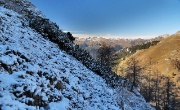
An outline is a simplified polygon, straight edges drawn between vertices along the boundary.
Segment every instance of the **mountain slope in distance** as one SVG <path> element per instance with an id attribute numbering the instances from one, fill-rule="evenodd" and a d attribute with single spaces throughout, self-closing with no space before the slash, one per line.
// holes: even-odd
<path id="1" fill-rule="evenodd" d="M 180 34 L 176 34 L 172 35 L 159 42 L 158 44 L 150 47 L 150 48 L 142 50 L 138 50 L 137 52 L 130 56 L 126 58 L 127 59 L 120 64 L 118 65 L 121 67 L 125 66 L 127 60 L 131 58 L 131 57 L 135 57 L 135 58 L 140 61 L 141 65 L 142 65 L 146 68 L 150 68 L 149 67 L 153 68 L 153 70 L 159 70 L 157 71 L 161 74 L 172 78 L 176 84 L 180 86 L 180 80 L 179 82 L 180 75 L 180 71 L 173 65 L 173 61 L 175 60 L 179 60 L 180 62 Z M 151 64 L 151 65 L 148 64 L 152 63 Z"/>

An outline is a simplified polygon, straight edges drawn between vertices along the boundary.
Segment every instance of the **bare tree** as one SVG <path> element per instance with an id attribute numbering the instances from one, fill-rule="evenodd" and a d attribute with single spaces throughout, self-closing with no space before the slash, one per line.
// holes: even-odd
<path id="1" fill-rule="evenodd" d="M 147 101 L 149 102 L 154 98 L 152 97 L 153 93 L 153 86 L 154 72 L 152 67 L 153 63 L 152 58 L 149 58 L 148 62 L 147 63 L 146 68 L 143 70 L 145 70 L 145 74 L 142 75 L 144 80 L 146 81 L 140 83 L 145 83 L 141 85 L 143 85 L 141 88 L 143 92 L 146 92 L 144 93 L 143 93 L 146 100 Z"/>
<path id="2" fill-rule="evenodd" d="M 166 98 L 165 103 L 166 101 L 165 108 L 167 110 L 174 110 L 174 109 L 175 103 L 174 105 L 175 99 L 175 95 L 176 95 L 174 91 L 175 90 L 174 86 L 175 87 L 173 82 L 171 81 L 170 77 L 165 77 L 165 86 Z"/>
<path id="3" fill-rule="evenodd" d="M 135 57 L 131 57 L 133 58 L 129 58 L 131 59 L 127 61 L 128 68 L 127 66 L 126 71 L 126 76 L 125 77 L 130 81 L 133 83 L 131 90 L 133 89 L 133 86 L 137 87 L 139 82 L 139 78 L 141 74 L 143 68 L 141 67 L 139 62 Z"/>

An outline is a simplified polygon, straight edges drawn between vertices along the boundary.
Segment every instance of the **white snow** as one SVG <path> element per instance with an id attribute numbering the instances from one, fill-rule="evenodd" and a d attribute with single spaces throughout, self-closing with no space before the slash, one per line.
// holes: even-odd
<path id="1" fill-rule="evenodd" d="M 0 6 L 0 23 L 1 21 L 0 30 L 0 86 L 0 109 L 5 110 L 34 110 L 38 109 L 42 110 L 46 109 L 55 110 L 80 109 L 89 110 L 106 110 L 110 109 L 114 110 L 118 110 L 122 109 L 121 101 L 125 102 L 124 103 L 125 110 L 150 110 L 152 109 L 149 104 L 147 104 L 143 98 L 135 95 L 134 93 L 130 92 L 124 88 L 118 91 L 109 87 L 105 82 L 106 81 L 88 69 L 81 63 L 71 56 L 60 50 L 57 45 L 43 38 L 43 37 L 27 26 L 22 27 L 22 23 L 28 24 L 26 20 L 22 16 L 15 12 L 4 8 Z M 33 106 L 29 103 L 35 101 L 35 97 L 40 96 L 43 103 L 46 103 L 46 106 L 39 107 Z M 7 65 L 8 69 L 12 69 L 12 73 L 9 73 L 2 65 L 2 63 Z M 56 87 L 56 85 L 61 82 L 60 88 Z M 124 94 L 120 93 L 123 89 Z M 8 16 L 7 13 L 11 15 L 12 16 Z"/>
<path id="2" fill-rule="evenodd" d="M 53 110 L 67 110 L 69 105 L 67 104 L 69 104 L 69 100 L 65 98 L 62 98 L 64 99 L 60 102 L 53 102 L 48 105 L 48 109 Z"/>

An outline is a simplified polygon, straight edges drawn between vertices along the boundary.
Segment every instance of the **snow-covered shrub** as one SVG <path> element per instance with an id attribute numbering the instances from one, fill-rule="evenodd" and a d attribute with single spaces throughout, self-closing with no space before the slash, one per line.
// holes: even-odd
<path id="1" fill-rule="evenodd" d="M 12 74 L 12 70 L 11 66 L 5 63 L 0 60 L 0 67 L 1 67 L 6 71 L 11 74 Z"/>

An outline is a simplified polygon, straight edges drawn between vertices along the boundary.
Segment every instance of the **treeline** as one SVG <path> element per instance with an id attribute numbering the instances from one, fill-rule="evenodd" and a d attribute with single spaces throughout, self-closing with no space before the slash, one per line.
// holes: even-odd
<path id="1" fill-rule="evenodd" d="M 116 66 L 120 63 L 121 59 L 123 60 L 128 56 L 129 56 L 133 54 L 138 50 L 147 49 L 151 46 L 157 45 L 157 43 L 161 42 L 159 41 L 153 41 L 149 42 L 143 44 L 134 46 L 127 48 L 125 48 L 118 52 L 112 54 L 114 55 L 110 56 L 112 57 L 111 63 L 112 63 L 111 67 L 113 68 L 113 71 L 116 71 L 114 70 L 118 68 Z"/>
<path id="2" fill-rule="evenodd" d="M 126 48 L 120 51 L 116 54 L 115 55 L 118 59 L 125 58 L 125 57 L 133 54 L 138 50 L 147 49 L 151 46 L 157 45 L 157 43 L 161 42 L 159 41 L 150 41 L 152 42 L 148 42 L 140 45 L 133 46 L 129 48 Z"/>
<path id="3" fill-rule="evenodd" d="M 178 92 L 180 88 L 176 87 L 176 84 L 172 81 L 172 77 L 168 76 L 165 76 L 157 70 L 151 67 L 152 63 L 152 61 L 147 62 L 148 64 L 146 67 L 142 66 L 138 60 L 136 58 L 132 57 L 127 63 L 127 68 L 125 68 L 123 72 L 124 72 L 125 75 L 124 76 L 125 78 L 133 83 L 132 88 L 135 87 L 137 87 L 142 95 L 143 95 L 147 102 L 150 102 L 156 109 L 157 110 L 179 110 L 180 106 L 180 98 Z"/>
<path id="4" fill-rule="evenodd" d="M 151 46 L 153 46 L 160 42 L 161 41 L 150 41 L 152 42 L 148 42 L 141 45 L 137 45 L 129 48 L 129 52 L 132 54 L 136 52 L 138 50 L 146 49 L 150 47 Z"/>

